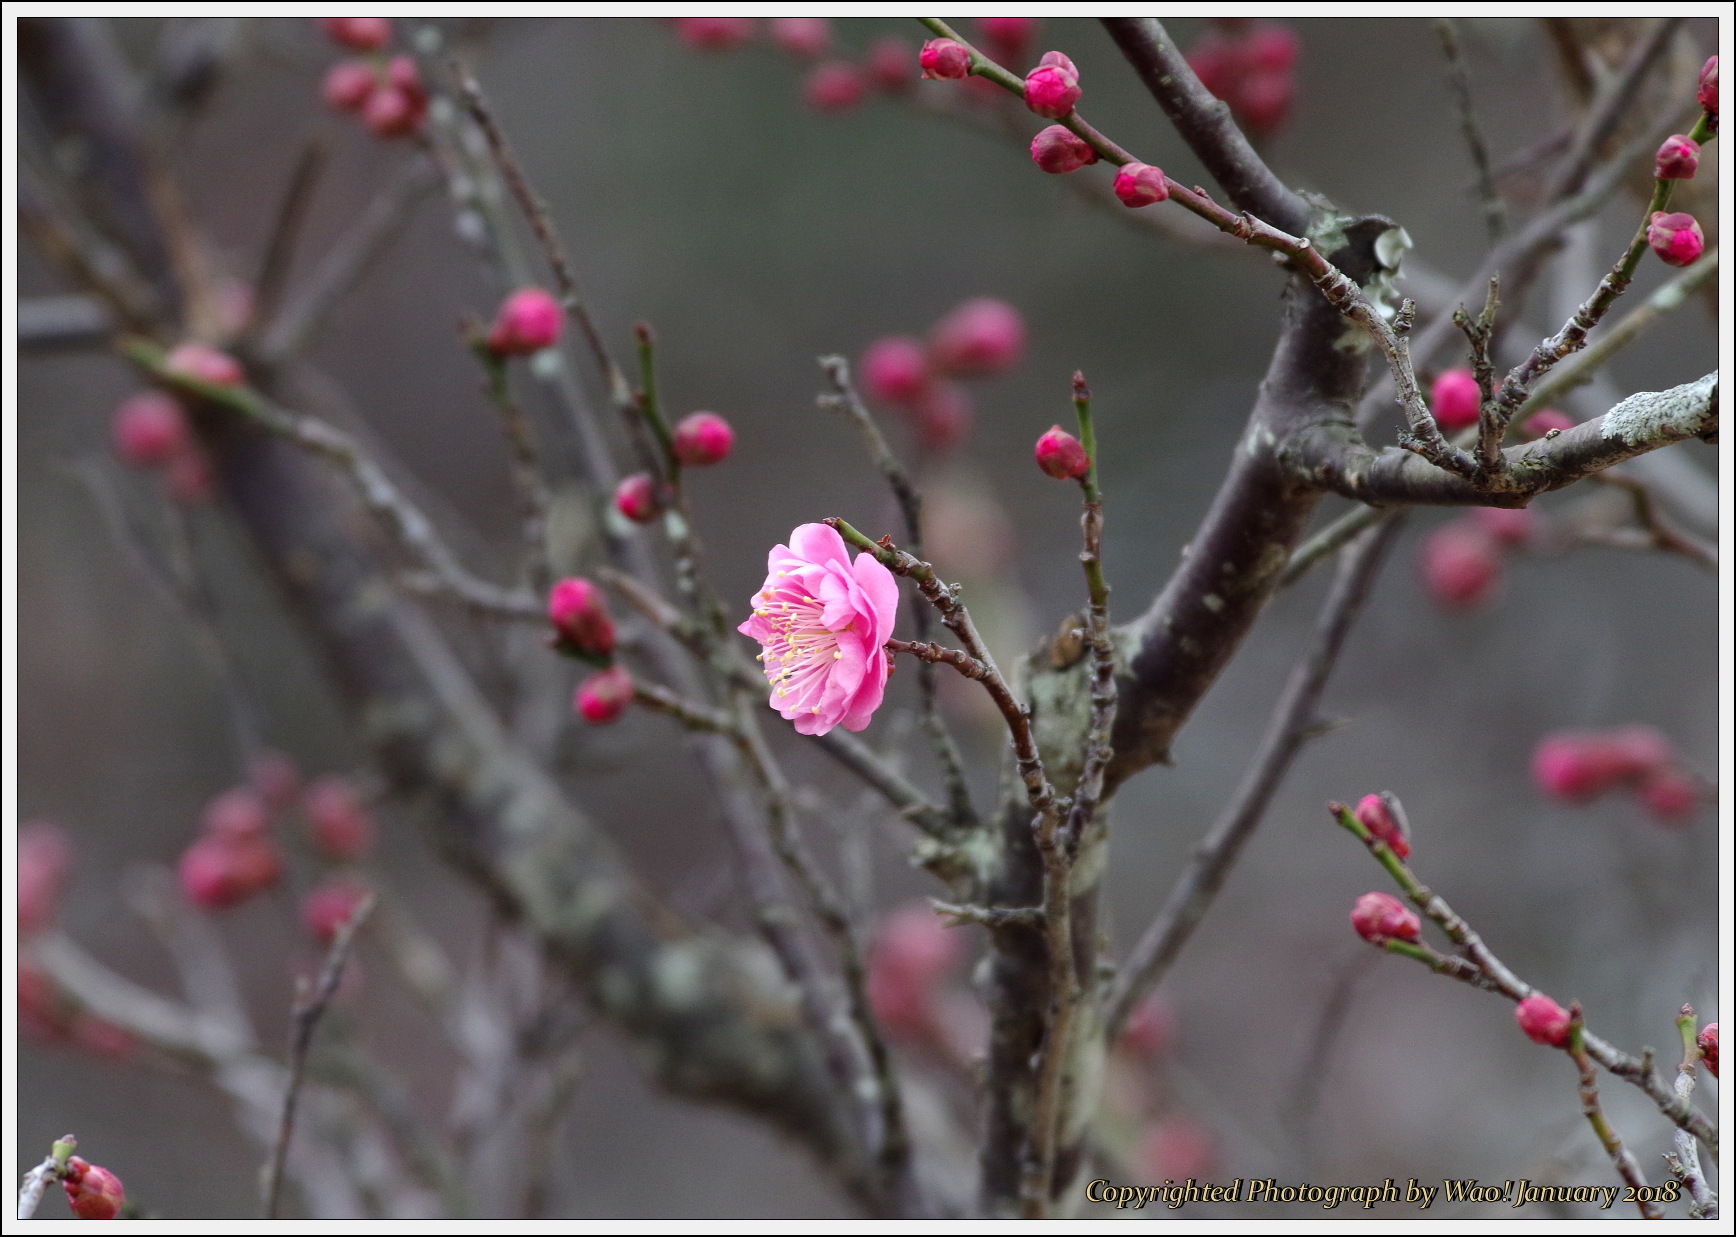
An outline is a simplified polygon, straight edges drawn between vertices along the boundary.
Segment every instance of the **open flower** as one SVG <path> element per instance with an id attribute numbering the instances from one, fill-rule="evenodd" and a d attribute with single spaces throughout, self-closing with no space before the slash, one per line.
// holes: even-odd
<path id="1" fill-rule="evenodd" d="M 763 644 L 760 659 L 773 690 L 769 703 L 802 734 L 823 735 L 839 724 L 852 731 L 863 730 L 882 701 L 889 667 L 883 646 L 893 633 L 899 591 L 891 572 L 871 554 L 861 554 L 852 562 L 842 537 L 828 525 L 809 523 L 794 529 L 789 544 L 774 547 L 768 557 L 768 577 L 753 600 L 754 614 L 737 629 Z"/>

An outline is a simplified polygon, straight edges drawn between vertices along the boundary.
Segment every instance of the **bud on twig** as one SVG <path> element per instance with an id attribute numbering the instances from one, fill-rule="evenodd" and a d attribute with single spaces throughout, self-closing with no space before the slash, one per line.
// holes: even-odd
<path id="1" fill-rule="evenodd" d="M 1035 445 L 1034 454 L 1039 468 L 1050 477 L 1063 480 L 1081 479 L 1089 473 L 1090 461 L 1081 442 L 1057 424 L 1040 436 Z"/>

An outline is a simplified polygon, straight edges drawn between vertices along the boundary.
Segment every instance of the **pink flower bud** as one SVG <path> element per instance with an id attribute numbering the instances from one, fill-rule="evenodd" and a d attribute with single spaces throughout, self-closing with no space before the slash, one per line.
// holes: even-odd
<path id="1" fill-rule="evenodd" d="M 1287 71 L 1293 67 L 1299 54 L 1299 40 L 1295 31 L 1286 26 L 1263 25 L 1254 30 L 1246 40 L 1245 51 L 1248 62 L 1254 69 L 1275 72 Z"/>
<path id="2" fill-rule="evenodd" d="M 1698 780 L 1680 768 L 1666 768 L 1653 773 L 1642 782 L 1639 792 L 1640 801 L 1658 824 L 1665 826 L 1675 826 L 1687 823 L 1698 811 L 1702 796 Z"/>
<path id="3" fill-rule="evenodd" d="M 831 42 L 831 30 L 828 20 L 820 17 L 786 17 L 771 19 L 770 30 L 773 39 L 783 50 L 802 57 L 818 57 L 829 49 Z"/>
<path id="4" fill-rule="evenodd" d="M 1046 475 L 1059 480 L 1080 479 L 1089 473 L 1090 460 L 1078 439 L 1060 428 L 1057 424 L 1040 436 L 1035 445 L 1034 453 L 1037 464 Z"/>
<path id="5" fill-rule="evenodd" d="M 265 835 L 270 825 L 270 813 L 264 800 L 252 787 L 238 786 L 224 791 L 208 802 L 201 814 L 201 827 L 204 833 L 231 838 L 251 838 Z"/>
<path id="6" fill-rule="evenodd" d="M 546 291 L 537 287 L 528 287 L 512 293 L 500 306 L 488 339 L 488 348 L 498 356 L 530 355 L 552 346 L 560 337 L 564 321 L 564 313 L 558 301 Z"/>
<path id="7" fill-rule="evenodd" d="M 1184 57 L 1195 74 L 1208 91 L 1221 100 L 1228 100 L 1234 93 L 1245 69 L 1245 55 L 1241 43 L 1233 43 L 1214 32 L 1206 34 Z"/>
<path id="8" fill-rule="evenodd" d="M 869 345 L 860 362 L 864 388 L 872 399 L 897 404 L 912 404 L 926 391 L 930 383 L 928 358 L 920 342 L 905 335 L 879 338 Z"/>
<path id="9" fill-rule="evenodd" d="M 339 877 L 325 882 L 308 893 L 301 903 L 301 916 L 303 924 L 312 935 L 323 944 L 329 945 L 335 938 L 339 930 L 353 918 L 357 910 L 372 891 L 366 884 L 353 878 Z"/>
<path id="10" fill-rule="evenodd" d="M 265 835 L 240 836 L 206 833 L 184 852 L 179 863 L 178 873 L 183 892 L 192 903 L 209 911 L 237 906 L 254 895 L 276 884 L 281 875 L 282 863 L 275 844 Z"/>
<path id="11" fill-rule="evenodd" d="M 900 93 L 909 87 L 912 77 L 911 47 L 907 41 L 895 35 L 889 35 L 876 39 L 870 47 L 866 60 L 868 73 L 875 86 L 889 93 Z"/>
<path id="12" fill-rule="evenodd" d="M 39 821 L 24 825 L 20 830 L 16 846 L 18 882 L 18 925 L 20 934 L 25 935 L 45 928 L 52 923 L 73 856 L 71 845 L 63 831 L 53 824 Z"/>
<path id="13" fill-rule="evenodd" d="M 930 333 L 930 355 L 937 370 L 952 376 L 987 376 L 1003 372 L 1017 364 L 1021 356 L 1025 340 L 1025 327 L 1019 312 L 1005 301 L 992 298 L 974 298 L 958 305 L 937 323 Z"/>
<path id="14" fill-rule="evenodd" d="M 1629 725 L 1596 737 L 1605 745 L 1613 776 L 1620 780 L 1641 781 L 1676 768 L 1677 756 L 1675 746 L 1669 738 L 1656 728 L 1648 725 Z"/>
<path id="15" fill-rule="evenodd" d="M 585 655 L 608 656 L 615 647 L 615 627 L 607 611 L 606 601 L 602 590 L 587 579 L 574 577 L 560 580 L 552 587 L 548 601 L 548 616 L 559 640 Z"/>
<path id="16" fill-rule="evenodd" d="M 1683 267 L 1690 265 L 1699 258 L 1704 248 L 1704 238 L 1700 226 L 1692 215 L 1679 212 L 1673 213 L 1655 212 L 1651 217 L 1647 232 L 1648 244 L 1661 261 L 1670 266 Z"/>
<path id="17" fill-rule="evenodd" d="M 1531 771 L 1534 784 L 1546 795 L 1565 803 L 1576 805 L 1587 803 L 1612 788 L 1621 778 L 1620 762 L 1612 758 L 1611 747 L 1597 736 L 1571 732 L 1558 732 L 1544 737 L 1533 751 Z"/>
<path id="18" fill-rule="evenodd" d="M 90 1164 L 81 1157 L 73 1156 L 68 1160 L 68 1168 L 62 1183 L 72 1210 L 78 1218 L 103 1220 L 116 1218 L 125 1202 L 124 1188 L 118 1177 L 108 1169 Z"/>
<path id="19" fill-rule="evenodd" d="M 1373 836 L 1386 844 L 1396 857 L 1402 860 L 1407 859 L 1412 851 L 1404 829 L 1391 813 L 1383 796 L 1379 794 L 1368 794 L 1360 800 L 1355 811 L 1356 817 Z"/>
<path id="20" fill-rule="evenodd" d="M 1535 993 L 1516 1004 L 1515 1012 L 1516 1021 L 1523 1032 L 1536 1043 L 1559 1047 L 1565 1045 L 1569 1037 L 1570 1014 L 1545 994 Z"/>
<path id="21" fill-rule="evenodd" d="M 1128 1015 L 1118 1047 L 1134 1057 L 1153 1059 L 1165 1054 L 1173 1047 L 1176 1039 L 1175 1016 L 1168 1003 L 1158 993 L 1151 993 Z"/>
<path id="22" fill-rule="evenodd" d="M 867 93 L 867 82 L 861 69 L 849 61 L 829 61 L 815 67 L 804 82 L 803 90 L 805 102 L 815 110 L 825 113 L 845 112 L 859 105 Z"/>
<path id="23" fill-rule="evenodd" d="M 1470 512 L 1471 520 L 1499 544 L 1516 547 L 1524 545 L 1534 537 L 1537 527 L 1537 517 L 1534 511 L 1528 508 L 1509 508 L 1477 507 Z"/>
<path id="24" fill-rule="evenodd" d="M 716 413 L 703 411 L 691 414 L 676 425 L 673 432 L 673 453 L 680 464 L 687 467 L 700 467 L 715 464 L 727 458 L 733 448 L 734 432 L 728 421 Z"/>
<path id="25" fill-rule="evenodd" d="M 376 825 L 353 781 L 340 775 L 327 775 L 316 780 L 307 788 L 305 810 L 310 837 L 314 848 L 327 859 L 337 862 L 354 862 L 365 858 L 375 845 Z"/>
<path id="26" fill-rule="evenodd" d="M 594 724 L 606 724 L 617 720 L 633 700 L 634 686 L 631 676 L 622 666 L 615 665 L 587 679 L 578 689 L 575 698 L 576 711 L 588 722 Z"/>
<path id="27" fill-rule="evenodd" d="M 260 751 L 249 763 L 249 774 L 251 784 L 270 811 L 279 812 L 288 809 L 301 797 L 301 774 L 293 759 L 281 752 L 273 750 Z"/>
<path id="28" fill-rule="evenodd" d="M 387 18 L 320 18 L 319 23 L 326 34 L 333 42 L 356 51 L 368 52 L 377 50 L 385 45 L 391 37 L 391 21 Z"/>
<path id="29" fill-rule="evenodd" d="M 1136 162 L 1131 162 L 1118 168 L 1112 187 L 1118 199 L 1127 207 L 1135 208 L 1166 200 L 1169 195 L 1166 179 L 1161 169 L 1152 165 Z"/>
<path id="30" fill-rule="evenodd" d="M 1142 1137 L 1137 1158 L 1148 1180 L 1185 1182 L 1188 1178 L 1205 1179 L 1216 1175 L 1221 1159 L 1217 1137 L 1209 1130 L 1186 1116 L 1167 1117 L 1151 1125 Z"/>
<path id="31" fill-rule="evenodd" d="M 203 449 L 190 440 L 183 449 L 175 453 L 168 461 L 164 476 L 165 486 L 171 498 L 180 505 L 189 507 L 202 505 L 212 500 L 216 487 L 216 478 L 209 459 Z"/>
<path id="32" fill-rule="evenodd" d="M 1715 117 L 1719 114 L 1718 87 L 1718 56 L 1712 56 L 1705 62 L 1698 76 L 1697 101 L 1705 113 Z"/>
<path id="33" fill-rule="evenodd" d="M 1086 141 L 1059 124 L 1042 129 L 1033 139 L 1030 148 L 1032 160 L 1044 171 L 1053 174 L 1068 173 L 1098 161 L 1099 155 Z"/>
<path id="34" fill-rule="evenodd" d="M 1677 134 L 1666 138 L 1656 153 L 1655 178 L 1677 180 L 1692 179 L 1696 174 L 1699 162 L 1700 145 L 1685 135 Z"/>
<path id="35" fill-rule="evenodd" d="M 923 79 L 940 80 L 956 80 L 969 76 L 970 54 L 964 45 L 954 40 L 942 38 L 926 42 L 918 55 Z"/>
<path id="36" fill-rule="evenodd" d="M 1458 521 L 1438 528 L 1425 541 L 1422 552 L 1422 567 L 1425 585 L 1435 599 L 1450 608 L 1465 610 L 1480 607 L 1492 599 L 1500 582 L 1500 562 L 1498 548 L 1490 536 L 1474 523 Z"/>
<path id="37" fill-rule="evenodd" d="M 327 72 L 322 85 L 322 94 L 326 102 L 335 109 L 347 112 L 360 112 L 376 88 L 377 82 L 374 67 L 365 61 L 350 60 L 337 63 Z"/>
<path id="38" fill-rule="evenodd" d="M 1010 67 L 1015 66 L 1026 58 L 1039 25 L 1039 19 L 1028 17 L 977 18 L 976 24 L 991 55 L 997 62 Z"/>
<path id="39" fill-rule="evenodd" d="M 1350 915 L 1350 920 L 1356 933 L 1369 942 L 1379 944 L 1390 939 L 1417 942 L 1420 931 L 1419 917 L 1396 898 L 1383 892 L 1371 891 L 1357 898 Z"/>
<path id="40" fill-rule="evenodd" d="M 1560 409 L 1546 408 L 1529 417 L 1522 425 L 1523 431 L 1532 437 L 1544 437 L 1550 430 L 1565 431 L 1573 428 L 1578 423 L 1570 415 Z"/>
<path id="41" fill-rule="evenodd" d="M 117 407 L 112 424 L 112 435 L 115 448 L 122 460 L 133 467 L 150 468 L 165 464 L 191 442 L 191 433 L 181 405 L 166 393 L 145 390 L 130 397 Z"/>
<path id="42" fill-rule="evenodd" d="M 624 478 L 618 485 L 614 493 L 614 503 L 616 508 L 625 518 L 636 523 L 648 523 L 656 519 L 662 511 L 655 481 L 648 473 L 637 473 Z"/>
<path id="43" fill-rule="evenodd" d="M 1232 110 L 1243 126 L 1256 136 L 1268 136 L 1280 130 L 1288 120 L 1294 99 L 1294 78 L 1290 72 L 1261 70 L 1250 73 L 1241 81 L 1232 101 Z"/>
<path id="44" fill-rule="evenodd" d="M 1474 375 L 1468 368 L 1455 368 L 1443 372 L 1435 378 L 1430 391 L 1430 408 L 1438 425 L 1444 433 L 1452 433 L 1478 423 L 1481 393 Z"/>
<path id="45" fill-rule="evenodd" d="M 241 386 L 244 381 L 244 372 L 237 360 L 223 352 L 199 341 L 188 341 L 179 345 L 169 353 L 164 362 L 164 367 L 169 373 L 183 375 L 216 386 Z"/>
<path id="46" fill-rule="evenodd" d="M 690 47 L 705 50 L 728 50 L 746 43 L 753 35 L 753 20 L 749 18 L 727 17 L 676 18 L 674 24 L 678 37 Z"/>
<path id="47" fill-rule="evenodd" d="M 1030 111 L 1049 119 L 1060 120 L 1071 113 L 1082 94 L 1076 71 L 1069 60 L 1064 64 L 1050 62 L 1050 56 L 1065 58 L 1058 52 L 1045 53 L 1043 62 L 1025 77 L 1025 102 Z"/>
<path id="48" fill-rule="evenodd" d="M 870 1003 L 876 1018 L 892 1038 L 913 1041 L 936 1038 L 939 1031 L 936 1015 L 938 991 L 947 974 L 959 962 L 962 942 L 927 906 L 912 904 L 890 913 L 877 930 L 869 950 L 866 984 Z"/>
<path id="49" fill-rule="evenodd" d="M 1714 1078 L 1718 1077 L 1719 1069 L 1718 1055 L 1719 1051 L 1719 1039 L 1718 1022 L 1708 1024 L 1699 1031 L 1696 1040 L 1702 1054 L 1702 1060 L 1708 1071 Z"/>
<path id="50" fill-rule="evenodd" d="M 419 131 L 427 112 L 428 99 L 413 57 L 397 55 L 387 65 L 386 82 L 373 91 L 365 103 L 362 114 L 363 122 L 375 136 L 386 140 L 413 135 Z"/>
<path id="51" fill-rule="evenodd" d="M 920 446 L 927 452 L 940 453 L 955 449 L 968 438 L 973 419 L 973 411 L 969 395 L 956 383 L 941 381 L 930 385 L 911 408 Z"/>
<path id="52" fill-rule="evenodd" d="M 1039 67 L 1056 67 L 1077 78 L 1078 74 L 1077 66 L 1066 54 L 1053 50 L 1043 54 L 1039 62 Z"/>

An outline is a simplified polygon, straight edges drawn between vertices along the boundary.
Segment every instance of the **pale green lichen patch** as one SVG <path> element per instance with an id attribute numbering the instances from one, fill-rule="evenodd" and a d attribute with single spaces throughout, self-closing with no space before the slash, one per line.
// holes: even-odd
<path id="1" fill-rule="evenodd" d="M 1701 436 L 1716 427 L 1718 371 L 1714 371 L 1699 380 L 1660 392 L 1642 392 L 1632 395 L 1615 405 L 1603 418 L 1601 432 L 1603 439 L 1615 439 L 1631 445 L 1642 445 L 1660 440 L 1673 441 L 1681 438 Z"/>

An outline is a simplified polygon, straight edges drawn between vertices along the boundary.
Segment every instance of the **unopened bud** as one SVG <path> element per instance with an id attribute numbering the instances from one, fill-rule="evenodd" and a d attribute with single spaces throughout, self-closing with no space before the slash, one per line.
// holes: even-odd
<path id="1" fill-rule="evenodd" d="M 701 411 L 691 414 L 676 425 L 672 437 L 673 454 L 679 463 L 687 467 L 701 467 L 718 463 L 727 458 L 733 448 L 734 432 L 728 421 L 714 412 Z"/>
<path id="2" fill-rule="evenodd" d="M 1017 364 L 1025 343 L 1025 328 L 1021 315 L 1012 305 L 999 299 L 983 297 L 968 300 L 957 306 L 936 324 L 930 334 L 930 356 L 936 369 L 951 376 L 989 376 L 1003 372 Z"/>
<path id="3" fill-rule="evenodd" d="M 575 709 L 586 721 L 595 724 L 606 724 L 617 720 L 634 698 L 634 685 L 630 675 L 623 667 L 616 665 L 590 677 L 578 689 L 575 696 Z"/>
<path id="4" fill-rule="evenodd" d="M 1425 585 L 1435 599 L 1451 609 L 1466 611 L 1478 608 L 1493 599 L 1500 582 L 1501 572 L 1499 549 L 1492 537 L 1477 524 L 1466 521 L 1456 521 L 1436 529 L 1426 540 L 1422 548 L 1421 564 Z"/>
<path id="5" fill-rule="evenodd" d="M 942 38 L 928 41 L 919 52 L 919 63 L 924 79 L 953 80 L 962 79 L 969 75 L 970 63 L 970 54 L 963 44 L 951 39 Z"/>
<path id="6" fill-rule="evenodd" d="M 1081 479 L 1089 473 L 1090 461 L 1080 441 L 1055 424 L 1037 440 L 1034 451 L 1037 464 L 1046 475 L 1060 480 Z"/>
<path id="7" fill-rule="evenodd" d="M 1061 125 L 1052 125 L 1042 130 L 1033 138 L 1030 148 L 1032 160 L 1044 171 L 1053 174 L 1068 173 L 1098 161 L 1099 155 L 1085 140 Z"/>
<path id="8" fill-rule="evenodd" d="M 1535 993 L 1518 1003 L 1515 1009 L 1516 1021 L 1523 1032 L 1536 1043 L 1559 1047 L 1565 1045 L 1569 1036 L 1570 1014 L 1545 994 Z"/>
<path id="9" fill-rule="evenodd" d="M 1572 416 L 1561 410 L 1552 408 L 1546 408 L 1534 414 L 1523 423 L 1522 430 L 1531 437 L 1545 437 L 1551 430 L 1562 432 L 1574 428 L 1577 423 Z"/>
<path id="10" fill-rule="evenodd" d="M 1696 219 L 1690 214 L 1679 212 L 1672 213 L 1656 212 L 1651 217 L 1647 230 L 1648 244 L 1661 261 L 1671 266 L 1682 267 L 1690 265 L 1700 257 L 1704 249 L 1704 236 Z"/>
<path id="11" fill-rule="evenodd" d="M 113 1219 L 117 1217 L 125 1201 L 124 1187 L 118 1177 L 108 1169 L 90 1164 L 81 1157 L 73 1156 L 69 1161 L 62 1183 L 73 1213 L 81 1219 Z"/>
<path id="12" fill-rule="evenodd" d="M 1479 507 L 1472 509 L 1470 515 L 1474 523 L 1500 544 L 1515 547 L 1524 545 L 1534 537 L 1537 527 L 1537 516 L 1531 508 L 1509 508 Z"/>
<path id="13" fill-rule="evenodd" d="M 862 355 L 860 364 L 864 388 L 873 399 L 896 404 L 910 404 L 919 398 L 930 384 L 928 356 L 920 342 L 904 335 L 876 339 Z"/>
<path id="14" fill-rule="evenodd" d="M 976 18 L 977 26 L 994 59 L 1009 67 L 1016 67 L 1027 55 L 1039 23 L 1039 19 L 1026 17 Z"/>
<path id="15" fill-rule="evenodd" d="M 1372 836 L 1386 844 L 1396 857 L 1402 861 L 1409 857 L 1411 849 L 1407 833 L 1401 821 L 1402 810 L 1397 817 L 1390 809 L 1387 796 L 1380 794 L 1368 794 L 1360 800 L 1354 814 Z M 1396 804 L 1396 798 L 1391 801 Z"/>
<path id="16" fill-rule="evenodd" d="M 182 375 L 216 386 L 241 386 L 245 378 L 243 368 L 232 356 L 199 341 L 186 341 L 172 350 L 165 359 L 164 368 L 170 373 Z"/>
<path id="17" fill-rule="evenodd" d="M 1702 1060 L 1712 1077 L 1718 1077 L 1719 1032 L 1717 1022 L 1708 1024 L 1700 1030 L 1696 1038 L 1696 1042 L 1702 1054 Z"/>
<path id="18" fill-rule="evenodd" d="M 391 36 L 391 21 L 387 18 L 321 18 L 318 22 L 331 41 L 353 50 L 366 52 L 378 50 L 388 42 Z"/>
<path id="19" fill-rule="evenodd" d="M 201 827 L 205 833 L 231 838 L 250 838 L 264 835 L 270 824 L 270 811 L 265 801 L 257 791 L 249 786 L 237 786 L 224 791 L 207 803 L 201 814 Z"/>
<path id="20" fill-rule="evenodd" d="M 973 407 L 968 393 L 958 384 L 947 381 L 931 383 L 910 409 L 915 422 L 921 447 L 928 452 L 945 452 L 960 446 L 968 438 L 973 420 Z"/>
<path id="21" fill-rule="evenodd" d="M 662 509 L 654 479 L 648 473 L 638 473 L 627 476 L 618 484 L 614 493 L 614 505 L 622 516 L 635 523 L 647 523 L 657 518 Z"/>
<path id="22" fill-rule="evenodd" d="M 178 875 L 184 893 L 193 904 L 208 910 L 224 909 L 238 905 L 254 895 L 276 884 L 281 875 L 282 863 L 275 844 L 266 836 L 235 837 L 219 834 L 206 834 L 184 852 L 178 866 Z"/>
<path id="23" fill-rule="evenodd" d="M 362 60 L 341 61 L 328 70 L 322 85 L 322 95 L 328 104 L 338 110 L 348 112 L 358 112 L 363 109 L 376 87 L 377 81 L 373 66 Z"/>
<path id="24" fill-rule="evenodd" d="M 1158 993 L 1151 993 L 1128 1015 L 1119 1044 L 1122 1050 L 1136 1057 L 1152 1059 L 1162 1055 L 1173 1046 L 1176 1038 L 1175 1017 L 1168 1003 Z"/>
<path id="25" fill-rule="evenodd" d="M 828 21 L 821 17 L 785 17 L 771 19 L 770 32 L 774 41 L 784 50 L 795 55 L 812 58 L 821 55 L 829 48 L 831 41 L 831 29 Z"/>
<path id="26" fill-rule="evenodd" d="M 1665 826 L 1678 826 L 1686 823 L 1695 815 L 1700 805 L 1702 793 L 1699 781 L 1685 770 L 1672 767 L 1659 770 L 1646 778 L 1641 784 L 1639 792 L 1640 801 L 1658 824 Z"/>
<path id="27" fill-rule="evenodd" d="M 753 35 L 753 20 L 749 18 L 725 17 L 677 18 L 674 23 L 678 37 L 689 46 L 704 50 L 728 50 L 746 43 Z"/>
<path id="28" fill-rule="evenodd" d="M 1357 899 L 1350 914 L 1350 920 L 1356 933 L 1367 941 L 1378 944 L 1390 939 L 1417 942 L 1420 931 L 1420 921 L 1418 916 L 1392 895 L 1372 890 Z"/>
<path id="29" fill-rule="evenodd" d="M 1135 208 L 1166 200 L 1169 195 L 1166 179 L 1161 169 L 1152 165 L 1136 162 L 1131 162 L 1120 167 L 1115 177 L 1113 189 L 1118 199 L 1127 207 Z"/>
<path id="30" fill-rule="evenodd" d="M 1719 112 L 1718 89 L 1718 56 L 1712 56 L 1705 62 L 1698 76 L 1697 100 L 1703 111 L 1709 115 L 1716 117 Z"/>
<path id="31" fill-rule="evenodd" d="M 830 61 L 816 66 L 807 77 L 803 87 L 804 99 L 809 106 L 822 113 L 837 113 L 850 110 L 860 104 L 867 92 L 867 83 L 861 68 L 847 61 Z"/>
<path id="32" fill-rule="evenodd" d="M 1437 424 L 1443 432 L 1452 433 L 1478 423 L 1481 394 L 1476 378 L 1468 368 L 1456 368 L 1442 372 L 1432 383 L 1430 395 L 1430 407 Z"/>
<path id="33" fill-rule="evenodd" d="M 900 93 L 908 88 L 912 78 L 911 46 L 907 41 L 895 35 L 887 35 L 876 40 L 870 47 L 866 60 L 869 76 L 878 88 L 889 93 Z"/>
<path id="34" fill-rule="evenodd" d="M 1677 134 L 1666 138 L 1657 151 L 1655 166 L 1656 179 L 1684 180 L 1693 178 L 1699 167 L 1700 145 L 1685 135 Z"/>
<path id="35" fill-rule="evenodd" d="M 548 617 L 559 639 L 581 653 L 602 657 L 611 653 L 615 645 L 615 628 L 607 610 L 606 601 L 602 590 L 588 579 L 574 577 L 560 580 L 550 590 L 547 609 Z"/>
<path id="36" fill-rule="evenodd" d="M 367 885 L 353 878 L 339 877 L 323 883 L 308 893 L 301 903 L 301 915 L 303 924 L 312 935 L 323 944 L 330 944 L 342 927 L 353 919 L 358 909 L 371 892 Z"/>
<path id="37" fill-rule="evenodd" d="M 1068 58 L 1057 51 L 1044 54 L 1043 61 L 1025 77 L 1025 105 L 1035 114 L 1057 121 L 1071 113 L 1082 94 L 1076 69 Z"/>
<path id="38" fill-rule="evenodd" d="M 354 862 L 364 858 L 371 852 L 375 844 L 376 824 L 353 780 L 339 775 L 326 775 L 309 785 L 305 799 L 305 810 L 310 837 L 315 849 L 328 859 L 338 862 Z"/>
<path id="39" fill-rule="evenodd" d="M 112 436 L 116 451 L 127 464 L 139 468 L 150 468 L 164 465 L 191 443 L 191 433 L 181 405 L 168 394 L 158 391 L 142 391 L 128 398 L 117 407 L 112 424 Z"/>
<path id="40" fill-rule="evenodd" d="M 488 348 L 498 356 L 529 355 L 551 346 L 559 339 L 564 321 L 564 314 L 560 305 L 551 294 L 541 288 L 531 287 L 514 292 L 500 306 L 488 339 Z"/>

